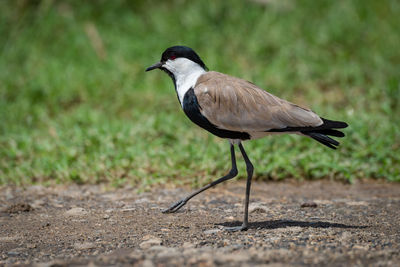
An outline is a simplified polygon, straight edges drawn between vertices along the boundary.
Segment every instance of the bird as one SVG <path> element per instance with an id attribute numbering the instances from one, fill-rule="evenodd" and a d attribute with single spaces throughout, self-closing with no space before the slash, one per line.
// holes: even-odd
<path id="1" fill-rule="evenodd" d="M 191 48 L 179 45 L 167 48 L 162 54 L 160 61 L 147 68 L 146 72 L 157 69 L 164 71 L 172 78 L 179 103 L 187 117 L 194 123 L 216 136 L 228 140 L 230 146 L 231 168 L 228 174 L 210 183 L 178 201 L 162 211 L 164 213 L 174 213 L 184 206 L 190 199 L 202 192 L 220 183 L 236 177 L 238 173 L 235 154 L 235 146 L 238 147 L 246 164 L 247 177 L 244 208 L 244 217 L 241 226 L 225 227 L 226 231 L 246 231 L 249 226 L 248 218 L 251 183 L 254 171 L 254 167 L 247 154 L 242 143 L 248 140 L 252 140 L 275 134 L 296 134 L 309 137 L 334 150 L 339 146 L 339 142 L 328 136 L 345 137 L 344 133 L 338 129 L 342 129 L 348 126 L 346 122 L 330 120 L 321 117 L 311 110 L 292 103 L 276 96 L 248 81 L 215 71 L 209 71 L 205 64 L 196 52 Z"/>

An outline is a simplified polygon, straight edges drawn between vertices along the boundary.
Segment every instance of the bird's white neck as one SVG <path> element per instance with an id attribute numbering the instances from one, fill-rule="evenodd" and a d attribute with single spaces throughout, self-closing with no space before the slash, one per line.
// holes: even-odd
<path id="1" fill-rule="evenodd" d="M 201 68 L 197 69 L 199 70 L 193 71 L 193 70 L 189 73 L 175 76 L 176 82 L 176 88 L 179 99 L 182 106 L 183 106 L 183 100 L 184 96 L 188 90 L 194 87 L 198 79 L 201 75 L 205 73 L 205 70 Z"/>
<path id="2" fill-rule="evenodd" d="M 183 100 L 184 96 L 189 89 L 195 86 L 197 80 L 200 76 L 206 72 L 201 66 L 194 62 L 185 58 L 178 58 L 174 60 L 168 60 L 164 66 L 166 68 L 173 74 L 175 78 L 176 88 L 179 100 L 183 107 Z"/>

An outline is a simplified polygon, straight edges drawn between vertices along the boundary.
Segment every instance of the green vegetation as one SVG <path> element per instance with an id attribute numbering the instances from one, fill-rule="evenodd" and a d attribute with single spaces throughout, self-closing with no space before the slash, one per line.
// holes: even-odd
<path id="1" fill-rule="evenodd" d="M 131 183 L 143 188 L 154 183 L 189 183 L 195 186 L 205 183 L 230 170 L 229 147 L 225 141 L 212 136 L 191 123 L 181 111 L 170 78 L 161 72 L 144 73 L 144 69 L 158 60 L 164 49 L 172 45 L 183 44 L 195 49 L 211 69 L 248 79 L 276 95 L 310 107 L 323 117 L 347 121 L 350 125 L 339 149 L 335 152 L 310 139 L 298 136 L 275 136 L 244 143 L 256 168 L 256 178 L 261 180 L 290 178 L 305 179 L 331 178 L 349 180 L 360 178 L 380 178 L 400 182 L 400 2 L 396 0 L 300 1 L 108 1 L 25 1 L 0 1 L 0 184 L 61 183 L 92 183 L 105 182 L 117 185 Z M 241 177 L 245 176 L 244 163 L 239 159 Z"/>

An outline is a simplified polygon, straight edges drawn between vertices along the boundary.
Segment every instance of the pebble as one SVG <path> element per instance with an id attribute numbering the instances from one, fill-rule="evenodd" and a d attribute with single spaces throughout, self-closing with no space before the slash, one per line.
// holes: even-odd
<path id="1" fill-rule="evenodd" d="M 87 213 L 87 212 L 84 208 L 78 207 L 74 207 L 76 208 L 72 208 L 64 213 L 68 216 L 79 216 L 86 215 Z"/>
<path id="2" fill-rule="evenodd" d="M 157 257 L 160 259 L 165 258 L 163 259 L 173 258 L 177 258 L 179 257 L 181 253 L 176 250 L 178 249 L 171 247 L 166 247 L 160 246 L 164 248 L 161 250 L 159 250 L 159 254 L 158 252 Z M 151 249 L 153 249 L 152 247 Z"/>
<path id="3" fill-rule="evenodd" d="M 136 208 L 126 208 L 121 210 L 123 212 L 131 212 L 136 210 Z"/>
<path id="4" fill-rule="evenodd" d="M 214 234 L 215 234 L 221 231 L 221 229 L 215 228 L 216 229 L 212 229 L 204 231 L 203 233 L 207 235 Z"/>
<path id="5" fill-rule="evenodd" d="M 157 238 L 155 236 L 151 235 L 146 235 L 142 237 L 142 240 L 145 241 L 147 240 Z"/>
<path id="6" fill-rule="evenodd" d="M 139 247 L 142 249 L 146 249 L 150 248 L 154 246 L 158 246 L 161 245 L 162 241 L 161 239 L 157 238 L 151 238 L 153 239 L 149 239 L 141 243 L 140 243 Z"/>
<path id="7" fill-rule="evenodd" d="M 150 247 L 150 250 L 155 251 L 159 251 L 168 249 L 167 247 L 160 245 L 157 245 Z"/>
<path id="8" fill-rule="evenodd" d="M 155 266 L 153 262 L 147 259 L 142 262 L 142 267 L 151 267 Z"/>
<path id="9" fill-rule="evenodd" d="M 250 255 L 248 253 L 244 252 L 240 252 L 238 253 L 220 254 L 218 254 L 216 258 L 218 263 L 226 264 L 228 262 L 235 262 L 235 263 L 247 261 L 250 259 Z"/>
<path id="10" fill-rule="evenodd" d="M 353 248 L 354 249 L 364 250 L 368 250 L 369 248 L 368 244 L 367 246 L 358 245 L 354 245 Z"/>
<path id="11" fill-rule="evenodd" d="M 44 200 L 40 199 L 33 201 L 32 206 L 33 208 L 37 209 L 45 205 L 46 204 Z"/>
<path id="12" fill-rule="evenodd" d="M 306 202 L 301 204 L 301 208 L 316 208 L 318 205 L 314 202 Z"/>
<path id="13" fill-rule="evenodd" d="M 6 253 L 8 254 L 6 255 L 11 256 L 17 256 L 21 253 L 17 251 L 10 251 Z"/>
<path id="14" fill-rule="evenodd" d="M 93 243 L 89 242 L 85 242 L 81 243 L 76 243 L 74 244 L 74 248 L 78 250 L 83 250 L 95 248 L 97 246 Z"/>
<path id="15" fill-rule="evenodd" d="M 42 229 L 43 228 L 51 226 L 51 223 L 49 222 L 45 222 L 41 224 Z"/>
<path id="16" fill-rule="evenodd" d="M 366 206 L 369 204 L 365 201 L 350 201 L 345 203 L 348 205 L 355 206 Z"/>
<path id="17" fill-rule="evenodd" d="M 6 236 L 4 237 L 0 237 L 0 242 L 8 242 L 20 239 L 22 237 L 16 236 Z"/>
<path id="18" fill-rule="evenodd" d="M 30 204 L 26 203 L 15 203 L 17 204 L 13 204 L 6 208 L 3 212 L 9 213 L 10 214 L 15 213 L 28 212 L 33 210 L 33 208 Z"/>
<path id="19" fill-rule="evenodd" d="M 135 202 L 133 203 L 138 204 L 146 203 L 150 202 L 148 198 L 143 198 L 135 200 Z"/>
<path id="20" fill-rule="evenodd" d="M 188 249 L 196 247 L 195 246 L 195 244 L 188 242 L 184 242 L 182 246 L 184 249 Z"/>
<path id="21" fill-rule="evenodd" d="M 269 209 L 267 208 L 269 207 L 266 207 L 265 203 L 257 202 L 255 203 L 251 203 L 249 206 L 249 212 L 252 213 L 267 213 Z"/>
<path id="22" fill-rule="evenodd" d="M 37 245 L 32 243 L 29 243 L 25 246 L 29 249 L 32 249 L 37 247 Z"/>

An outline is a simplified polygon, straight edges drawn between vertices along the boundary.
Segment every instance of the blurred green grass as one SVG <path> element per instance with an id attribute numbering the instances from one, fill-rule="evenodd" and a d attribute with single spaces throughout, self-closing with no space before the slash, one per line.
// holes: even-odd
<path id="1" fill-rule="evenodd" d="M 323 117 L 347 121 L 350 125 L 339 149 L 332 151 L 307 138 L 296 136 L 275 136 L 244 143 L 256 168 L 255 175 L 259 180 L 288 178 L 305 179 L 331 178 L 352 181 L 359 178 L 379 178 L 400 182 L 400 51 L 400 2 L 395 0 L 299 1 L 183 1 L 69 1 L 0 1 L 0 184 L 63 183 L 108 183 L 116 185 L 132 184 L 142 188 L 155 183 L 188 183 L 196 187 L 224 174 L 230 167 L 227 142 L 212 136 L 192 124 L 181 111 L 170 78 L 161 72 L 144 73 L 144 69 L 159 59 L 164 49 L 175 44 L 189 45 L 198 52 L 209 68 L 247 79 L 276 95 L 311 108 Z M 245 176 L 244 165 L 240 159 L 241 178 Z"/>

